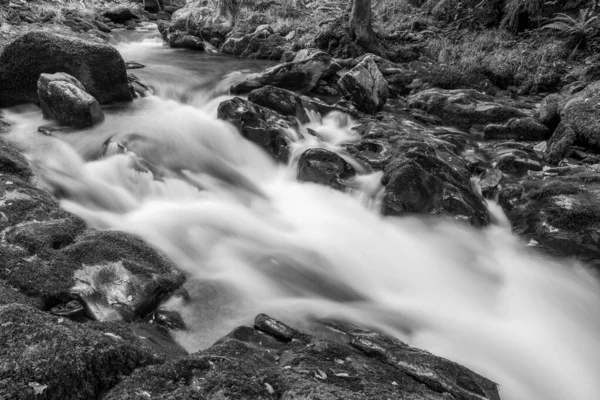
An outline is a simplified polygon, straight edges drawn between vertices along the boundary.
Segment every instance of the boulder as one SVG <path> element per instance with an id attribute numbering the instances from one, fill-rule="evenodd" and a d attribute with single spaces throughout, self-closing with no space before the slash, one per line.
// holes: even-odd
<path id="1" fill-rule="evenodd" d="M 358 110 L 372 114 L 380 110 L 386 103 L 389 93 L 388 83 L 384 78 L 372 57 L 366 57 L 363 61 L 342 76 L 338 81 L 338 85 L 342 91 L 350 100 L 354 104 Z"/>
<path id="2" fill-rule="evenodd" d="M 155 341 L 141 339 L 132 327 L 114 323 L 100 323 L 80 324 L 63 317 L 53 316 L 25 305 L 18 304 L 0 305 L 0 357 L 3 361 L 0 376 L 0 397 L 6 399 L 84 399 L 99 398 L 122 378 L 140 367 L 161 363 L 175 355 L 183 356 L 185 352 L 174 343 L 172 339 L 163 336 L 162 340 L 170 343 L 169 350 L 159 351 L 152 346 Z"/>
<path id="3" fill-rule="evenodd" d="M 512 118 L 523 118 L 528 116 L 522 111 L 512 106 L 501 103 L 492 97 L 473 90 L 455 90 L 429 89 L 408 97 L 408 103 L 411 108 L 422 110 L 436 117 L 440 118 L 446 123 L 467 130 L 474 126 L 484 126 L 490 124 L 504 124 Z"/>
<path id="4" fill-rule="evenodd" d="M 346 186 L 344 181 L 356 175 L 356 173 L 353 167 L 339 155 L 326 149 L 318 148 L 314 148 L 306 151 L 301 155 L 298 162 L 297 179 L 301 181 L 311 182 L 325 185 L 339 190 L 345 188 Z"/>
<path id="5" fill-rule="evenodd" d="M 172 14 L 171 23 L 168 28 L 168 32 L 175 32 L 180 31 L 202 39 L 218 47 L 222 45 L 233 28 L 224 17 L 217 15 L 214 7 L 203 7 L 198 2 L 193 2 L 178 10 Z"/>
<path id="6" fill-rule="evenodd" d="M 126 400 L 139 398 L 138 393 L 144 393 L 151 398 L 188 399 L 251 399 L 264 400 L 273 398 L 290 399 L 347 399 L 356 400 L 379 399 L 423 399 L 440 400 L 452 398 L 461 399 L 499 400 L 498 389 L 494 383 L 460 365 L 415 348 L 393 338 L 353 326 L 339 323 L 323 323 L 320 328 L 327 339 L 302 333 L 284 323 L 259 314 L 253 327 L 243 326 L 235 329 L 208 349 L 178 360 L 170 361 L 162 365 L 144 367 L 136 371 L 107 393 L 103 400 Z"/>
<path id="7" fill-rule="evenodd" d="M 23 103 L 38 103 L 37 84 L 40 74 L 62 72 L 69 74 L 81 82 L 86 91 L 101 104 L 105 104 L 132 100 L 128 86 L 127 75 L 123 59 L 114 47 L 107 45 L 89 42 L 48 32 L 36 31 L 24 34 L 6 46 L 0 57 L 0 106 L 5 107 Z"/>
<path id="8" fill-rule="evenodd" d="M 576 94 L 567 101 L 561 113 L 561 121 L 575 131 L 577 141 L 583 145 L 595 150 L 600 150 L 600 82 L 596 82 L 580 92 Z"/>
<path id="9" fill-rule="evenodd" d="M 544 125 L 537 120 L 531 117 L 526 117 L 524 118 L 513 118 L 504 124 L 490 124 L 485 127 L 484 132 L 485 139 L 510 140 L 510 139 L 530 141 L 538 141 L 548 139 L 551 133 L 548 127 Z"/>
<path id="10" fill-rule="evenodd" d="M 231 93 L 238 94 L 246 93 L 254 89 L 269 85 L 282 88 L 301 93 L 308 93 L 315 87 L 325 72 L 329 70 L 331 65 L 332 60 L 331 56 L 323 52 L 319 52 L 301 61 L 285 63 L 277 65 L 266 70 L 256 77 L 252 77 L 231 87 Z"/>
<path id="11" fill-rule="evenodd" d="M 548 141 L 544 154 L 544 160 L 551 164 L 558 164 L 566 155 L 569 149 L 574 143 L 576 138 L 576 134 L 570 126 L 561 123 L 557 127 L 552 136 Z"/>
<path id="12" fill-rule="evenodd" d="M 134 19 L 138 19 L 140 18 L 137 14 L 132 8 L 133 7 L 123 4 L 112 7 L 104 11 L 100 14 L 104 17 L 115 23 L 123 23 L 129 20 Z"/>
<path id="13" fill-rule="evenodd" d="M 80 82 L 70 75 L 63 73 L 57 73 L 55 74 L 41 74 L 37 84 L 38 90 L 39 101 L 44 117 L 49 119 L 53 119 L 64 125 L 80 127 L 88 127 L 103 121 L 104 115 L 98 102 L 90 95 L 86 92 Z"/>
<path id="14" fill-rule="evenodd" d="M 221 52 L 245 58 L 276 60 L 280 60 L 285 52 L 285 46 L 286 40 L 281 36 L 272 32 L 269 25 L 264 26 L 259 26 L 256 31 L 252 33 L 243 35 L 238 37 L 229 37 L 223 44 L 220 49 Z M 258 30 L 260 27 L 263 30 Z"/>
<path id="15" fill-rule="evenodd" d="M 253 142 L 262 148 L 276 159 L 285 162 L 289 156 L 288 144 L 284 131 L 284 127 L 277 122 L 284 117 L 267 109 L 237 97 L 220 104 L 218 108 L 218 118 L 225 120 L 233 124 L 241 133 L 245 138 Z"/>

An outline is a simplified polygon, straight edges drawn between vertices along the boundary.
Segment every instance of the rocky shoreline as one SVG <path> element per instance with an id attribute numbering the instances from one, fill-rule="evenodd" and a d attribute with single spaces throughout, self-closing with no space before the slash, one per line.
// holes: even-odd
<path id="1" fill-rule="evenodd" d="M 444 217 L 482 228 L 492 223 L 485 200 L 498 200 L 513 225 L 513 229 L 529 246 L 559 257 L 574 257 L 597 269 L 600 265 L 600 179 L 598 83 L 585 75 L 553 94 L 521 96 L 499 88 L 486 79 L 459 87 L 439 88 L 424 73 L 424 62 L 415 59 L 391 61 L 373 53 L 349 58 L 350 51 L 300 45 L 290 32 L 278 31 L 258 18 L 235 31 L 208 8 L 195 3 L 147 1 L 143 11 L 140 4 L 116 6 L 92 17 L 74 14 L 54 30 L 22 3 L 8 11 L 7 21 L 18 22 L 19 37 L 3 45 L 0 57 L 0 105 L 4 107 L 31 102 L 40 104 L 45 116 L 68 126 L 88 126 L 102 122 L 100 105 L 133 100 L 137 93 L 122 58 L 113 48 L 101 42 L 112 28 L 134 29 L 140 19 L 156 19 L 164 40 L 172 47 L 278 60 L 279 64 L 231 87 L 231 93 L 246 95 L 222 102 L 217 113 L 279 162 L 287 162 L 291 153 L 283 131 L 309 121 L 307 110 L 322 115 L 338 110 L 355 118 L 361 139 L 345 146 L 344 151 L 359 161 L 367 172 L 379 172 L 384 190 L 380 212 L 393 216 L 417 214 Z M 190 355 L 173 340 L 170 331 L 186 328 L 180 316 L 160 308 L 169 297 L 186 298 L 185 275 L 161 254 L 130 234 L 89 229 L 81 219 L 61 209 L 55 198 L 39 182 L 33 165 L 0 137 L 0 397 L 8 399 L 270 399 L 343 399 L 424 398 L 433 399 L 500 399 L 496 384 L 464 367 L 370 330 L 332 321 L 318 321 L 311 336 L 261 314 L 252 327 L 239 327 L 208 349 Z M 350 191 L 356 169 L 333 151 L 310 148 L 298 160 L 298 179 Z M 11 130 L 0 114 L 0 132 Z M 314 44 L 325 43 L 322 35 L 315 38 Z"/>

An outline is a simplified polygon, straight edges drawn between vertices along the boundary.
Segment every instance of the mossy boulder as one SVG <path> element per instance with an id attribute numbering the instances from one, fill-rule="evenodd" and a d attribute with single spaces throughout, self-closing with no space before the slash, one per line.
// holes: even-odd
<path id="1" fill-rule="evenodd" d="M 594 150 L 600 150 L 600 82 L 596 82 L 580 92 L 571 97 L 566 103 L 561 112 L 561 121 L 575 132 L 578 142 Z"/>
<path id="2" fill-rule="evenodd" d="M 63 71 L 79 80 L 87 92 L 101 104 L 105 104 L 132 100 L 128 86 L 127 75 L 123 59 L 114 47 L 43 31 L 32 31 L 21 36 L 6 46 L 0 56 L 0 106 L 4 107 L 24 103 L 38 103 L 37 83 L 41 73 L 51 74 Z"/>
<path id="3" fill-rule="evenodd" d="M 17 304 L 0 305 L 0 397 L 4 399 L 63 399 L 67 400 L 99 398 L 127 375 L 141 367 L 164 362 L 168 357 L 154 350 L 151 345 L 132 331 L 130 327 L 124 325 L 100 323 L 80 324 L 61 317 L 53 316 L 25 305 Z M 179 355 L 185 354 L 179 350 Z"/>

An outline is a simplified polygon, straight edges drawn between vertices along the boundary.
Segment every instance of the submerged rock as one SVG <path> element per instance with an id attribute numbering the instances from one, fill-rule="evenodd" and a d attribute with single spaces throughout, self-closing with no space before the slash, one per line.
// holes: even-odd
<path id="1" fill-rule="evenodd" d="M 344 94 L 349 97 L 353 104 L 361 111 L 372 114 L 380 110 L 386 103 L 389 93 L 388 83 L 384 78 L 372 57 L 366 57 L 363 61 L 346 73 L 338 80 L 338 84 Z"/>
<path id="2" fill-rule="evenodd" d="M 257 89 L 269 85 L 282 88 L 301 93 L 308 93 L 315 87 L 325 72 L 329 70 L 332 60 L 331 56 L 323 52 L 318 52 L 305 59 L 277 65 L 266 70 L 256 77 L 252 77 L 240 83 L 233 85 L 231 89 L 232 93 L 237 94 L 246 93 L 254 89 Z"/>
<path id="3" fill-rule="evenodd" d="M 301 155 L 298 163 L 297 180 L 322 184 L 337 189 L 342 189 L 345 187 L 344 180 L 348 179 L 356 174 L 355 169 L 339 155 L 326 149 L 314 148 L 306 151 Z"/>
<path id="4" fill-rule="evenodd" d="M 44 117 L 49 119 L 53 119 L 62 124 L 79 127 L 88 127 L 103 121 L 104 115 L 98 102 L 90 95 L 85 90 L 79 81 L 70 75 L 63 73 L 58 73 L 54 74 L 41 74 L 37 84 L 39 100 Z"/>
<path id="5" fill-rule="evenodd" d="M 270 399 L 275 397 L 283 399 L 350 399 L 355 400 L 405 398 L 441 400 L 451 398 L 467 400 L 499 400 L 498 389 L 494 383 L 460 365 L 407 345 L 399 340 L 344 324 L 323 324 L 320 329 L 330 340 L 302 333 L 263 314 L 257 317 L 254 328 L 244 326 L 237 328 L 208 349 L 179 360 L 170 361 L 162 365 L 142 368 L 125 378 L 105 396 L 105 400 L 124 400 L 137 398 L 135 393 L 146 393 L 152 398 L 187 399 L 191 398 Z"/>
<path id="6" fill-rule="evenodd" d="M 62 72 L 69 74 L 79 80 L 87 92 L 101 104 L 132 100 L 127 81 L 127 75 L 124 62 L 117 50 L 111 46 L 68 37 L 48 32 L 34 31 L 25 34 L 7 45 L 0 56 L 0 106 L 4 107 L 24 103 L 38 103 L 37 84 L 40 74 Z"/>

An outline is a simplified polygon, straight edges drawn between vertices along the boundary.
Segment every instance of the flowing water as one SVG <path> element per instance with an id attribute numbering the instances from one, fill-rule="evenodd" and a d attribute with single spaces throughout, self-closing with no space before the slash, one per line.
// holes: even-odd
<path id="1" fill-rule="evenodd" d="M 97 228 L 123 230 L 140 236 L 164 253 L 190 276 L 191 301 L 171 300 L 166 307 L 180 311 L 191 330 L 176 337 L 190 352 L 206 347 L 237 325 L 247 323 L 261 311 L 298 326 L 308 327 L 307 321 L 317 318 L 344 319 L 372 327 L 467 366 L 500 384 L 501 397 L 506 400 L 597 400 L 600 395 L 600 286 L 583 266 L 559 262 L 530 251 L 512 234 L 502 213 L 494 203 L 489 206 L 499 223 L 482 231 L 442 220 L 434 221 L 415 218 L 384 218 L 377 213 L 381 191 L 378 174 L 360 175 L 352 193 L 343 193 L 317 185 L 295 181 L 295 159 L 308 147 L 324 147 L 342 153 L 340 145 L 357 139 L 350 129 L 353 122 L 342 115 L 332 115 L 311 124 L 318 137 L 290 131 L 293 154 L 290 166 L 278 165 L 226 123 L 215 118 L 218 104 L 229 97 L 226 90 L 232 80 L 265 67 L 266 63 L 164 48 L 155 31 L 116 36 L 116 46 L 124 57 L 148 65 L 145 69 L 132 71 L 155 87 L 155 96 L 135 100 L 131 105 L 107 109 L 103 125 L 75 133 L 45 137 L 36 131 L 44 122 L 37 106 L 14 108 L 6 117 L 16 125 L 8 137 L 25 151 L 39 171 L 41 181 L 62 198 L 62 205 Z"/>

